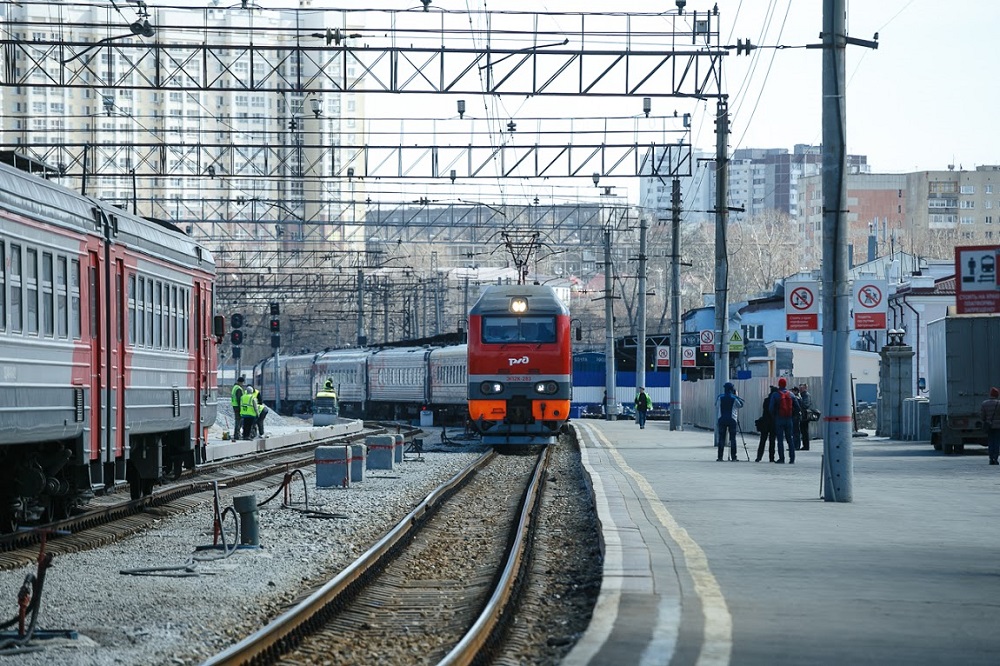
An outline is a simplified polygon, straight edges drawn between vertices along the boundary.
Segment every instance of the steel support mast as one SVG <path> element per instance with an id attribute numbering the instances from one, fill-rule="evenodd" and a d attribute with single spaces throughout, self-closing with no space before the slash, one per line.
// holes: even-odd
<path id="1" fill-rule="evenodd" d="M 715 249 L 716 266 L 715 283 L 715 344 L 717 353 L 715 367 L 715 395 L 723 394 L 723 384 L 729 380 L 728 333 L 728 265 L 727 242 L 728 208 L 728 154 L 727 149 L 729 132 L 728 101 L 722 97 L 717 104 L 716 132 L 717 136 L 716 167 L 717 188 L 716 193 L 716 226 Z"/>
<path id="2" fill-rule="evenodd" d="M 616 389 L 614 346 L 613 297 L 612 265 L 611 256 L 611 237 L 612 229 L 609 221 L 604 231 L 605 303 L 606 331 L 605 360 L 606 382 L 605 386 L 606 398 L 604 407 L 606 420 L 613 421 L 617 419 L 617 401 L 615 397 Z"/>
<path id="3" fill-rule="evenodd" d="M 850 304 L 848 278 L 845 174 L 846 160 L 846 128 L 845 67 L 844 60 L 846 44 L 845 21 L 845 0 L 824 0 L 823 29 L 823 99 L 822 103 L 823 173 L 823 218 L 822 311 L 824 402 L 823 415 L 823 458 L 824 500 L 838 502 L 851 502 L 853 498 L 852 410 L 849 359 Z"/>
<path id="4" fill-rule="evenodd" d="M 670 431 L 683 431 L 681 383 L 681 309 L 680 286 L 680 232 L 681 210 L 681 190 L 680 179 L 675 177 L 672 181 L 671 250 L 671 321 L 670 344 L 670 394 L 671 398 Z"/>
<path id="5" fill-rule="evenodd" d="M 636 393 L 638 388 L 646 386 L 646 347 L 647 327 L 646 318 L 647 300 L 646 296 L 647 286 L 647 219 L 645 214 L 640 214 L 639 256 L 638 286 L 637 323 L 636 378 Z"/>

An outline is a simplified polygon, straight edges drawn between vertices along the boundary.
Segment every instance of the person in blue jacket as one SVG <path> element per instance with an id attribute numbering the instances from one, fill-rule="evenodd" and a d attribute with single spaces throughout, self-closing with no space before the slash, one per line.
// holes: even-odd
<path id="1" fill-rule="evenodd" d="M 718 407 L 718 440 L 717 444 L 718 452 L 717 461 L 722 461 L 725 447 L 726 433 L 728 431 L 731 449 L 729 461 L 738 461 L 736 437 L 738 410 L 743 407 L 745 401 L 737 395 L 736 387 L 730 382 L 726 382 L 724 386 L 724 393 L 717 396 L 716 403 Z"/>

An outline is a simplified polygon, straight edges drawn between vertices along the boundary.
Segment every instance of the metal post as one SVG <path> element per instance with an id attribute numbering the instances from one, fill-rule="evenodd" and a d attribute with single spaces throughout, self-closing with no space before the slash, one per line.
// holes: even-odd
<path id="1" fill-rule="evenodd" d="M 853 468 L 849 363 L 849 333 L 850 329 L 847 254 L 846 194 L 844 184 L 846 161 L 846 101 L 844 60 L 846 43 L 844 0 L 824 0 L 823 31 L 823 88 L 822 92 L 823 130 L 823 256 L 822 269 L 823 325 L 823 375 L 825 383 L 823 417 L 824 468 L 824 497 L 825 501 L 852 502 Z"/>
<path id="2" fill-rule="evenodd" d="M 718 100 L 716 124 L 717 141 L 716 160 L 716 179 L 717 183 L 716 202 L 716 243 L 715 252 L 716 264 L 715 287 L 715 339 L 716 351 L 715 376 L 715 395 L 723 394 L 723 384 L 729 380 L 728 335 L 728 265 L 727 242 L 728 207 L 728 158 L 727 149 L 729 132 L 728 117 L 728 102 L 725 98 Z"/>
<path id="3" fill-rule="evenodd" d="M 647 261 L 646 251 L 647 235 L 647 220 L 645 214 L 640 214 L 640 221 L 638 292 L 637 316 L 638 320 L 636 361 L 636 389 L 646 386 L 646 349 L 647 327 L 646 321 Z"/>
<path id="4" fill-rule="evenodd" d="M 614 346 L 613 311 L 613 292 L 611 250 L 611 230 L 610 221 L 606 224 L 604 235 L 605 303 L 606 331 L 606 343 L 605 347 L 606 359 L 606 381 L 605 390 L 607 398 L 605 407 L 606 411 L 605 418 L 609 421 L 615 421 L 617 414 L 617 401 L 615 397 L 616 389 Z"/>
<path id="5" fill-rule="evenodd" d="M 279 366 L 279 351 L 276 346 L 273 353 L 274 369 L 275 406 L 274 407 L 276 413 L 280 413 L 281 402 L 280 397 Z"/>
<path id="6" fill-rule="evenodd" d="M 365 329 L 364 302 L 364 271 L 363 266 L 359 266 L 357 274 L 357 306 L 358 310 L 357 327 L 357 346 L 362 347 L 366 346 L 367 340 Z"/>
<path id="7" fill-rule="evenodd" d="M 675 177 L 672 182 L 672 213 L 671 222 L 672 226 L 671 251 L 671 323 L 670 346 L 670 394 L 671 398 L 670 431 L 683 431 L 681 383 L 681 305 L 680 282 L 680 232 L 681 210 L 681 186 L 680 179 Z"/>

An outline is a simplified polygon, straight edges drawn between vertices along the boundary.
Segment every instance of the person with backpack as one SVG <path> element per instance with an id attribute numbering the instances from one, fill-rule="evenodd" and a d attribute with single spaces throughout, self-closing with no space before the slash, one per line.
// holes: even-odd
<path id="1" fill-rule="evenodd" d="M 792 433 L 793 424 L 797 425 L 798 409 L 795 398 L 787 388 L 787 380 L 783 377 L 778 380 L 778 391 L 771 394 L 769 409 L 775 426 L 778 458 L 777 463 L 784 464 L 784 452 L 785 440 L 787 442 L 790 465 L 795 463 L 795 448 Z"/>
<path id="2" fill-rule="evenodd" d="M 760 438 L 757 451 L 756 462 L 761 462 L 764 453 L 765 441 L 769 442 L 768 443 L 769 462 L 775 463 L 775 431 L 773 418 L 770 411 L 770 402 L 771 396 L 778 391 L 777 386 L 771 385 L 769 394 L 764 399 L 762 405 L 762 415 L 754 422 L 760 434 Z"/>
<path id="3" fill-rule="evenodd" d="M 640 429 L 644 429 L 648 410 L 652 407 L 652 401 L 650 396 L 645 392 L 644 387 L 640 387 L 634 402 L 636 410 L 636 421 L 640 428 Z"/>
<path id="4" fill-rule="evenodd" d="M 726 382 L 724 386 L 724 393 L 719 395 L 716 400 L 719 409 L 718 426 L 718 452 L 717 461 L 722 461 L 726 439 L 726 433 L 728 429 L 731 450 L 729 461 L 738 461 L 737 452 L 736 434 L 738 411 L 744 404 L 744 400 L 737 395 L 736 387 L 730 382 Z"/>

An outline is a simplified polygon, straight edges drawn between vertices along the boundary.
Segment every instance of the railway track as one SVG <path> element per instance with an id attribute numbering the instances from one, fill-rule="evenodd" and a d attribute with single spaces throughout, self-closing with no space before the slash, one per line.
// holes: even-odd
<path id="1" fill-rule="evenodd" d="M 362 440 L 367 435 L 386 432 L 385 428 L 371 428 L 361 432 L 328 440 L 318 440 L 256 455 L 251 458 L 234 459 L 204 464 L 157 489 L 149 496 L 136 500 L 119 498 L 127 497 L 126 486 L 96 498 L 89 509 L 81 514 L 10 534 L 0 535 L 0 571 L 32 564 L 37 559 L 39 543 L 46 534 L 46 551 L 58 555 L 101 547 L 145 529 L 165 516 L 185 512 L 212 499 L 216 486 L 227 488 L 242 487 L 248 490 L 258 490 L 274 484 L 265 480 L 311 464 L 314 459 L 313 450 L 318 446 L 335 442 L 346 443 Z"/>
<path id="2" fill-rule="evenodd" d="M 530 561 L 531 539 L 551 448 L 546 446 L 537 457 L 486 454 L 437 489 L 359 559 L 259 631 L 205 662 L 206 666 L 241 664 L 416 664 L 427 663 L 466 664 L 496 650 L 511 616 Z"/>

